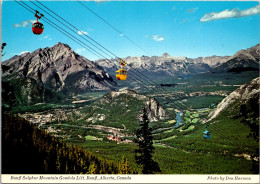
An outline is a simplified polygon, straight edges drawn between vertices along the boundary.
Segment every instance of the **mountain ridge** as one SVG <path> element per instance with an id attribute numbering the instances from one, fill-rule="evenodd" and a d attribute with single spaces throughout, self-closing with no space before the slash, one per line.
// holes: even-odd
<path id="1" fill-rule="evenodd" d="M 23 54 L 19 56 L 15 56 L 3 62 L 2 65 L 4 68 L 2 76 L 3 80 L 11 80 L 17 78 L 31 78 L 36 80 L 40 84 L 44 84 L 45 87 L 52 89 L 56 91 L 69 90 L 74 89 L 73 92 L 81 91 L 83 92 L 89 90 L 109 90 L 113 88 L 117 85 L 115 81 L 110 77 L 108 73 L 104 71 L 101 67 L 87 59 L 81 56 L 76 53 L 66 44 L 58 42 L 57 44 L 51 47 L 41 48 L 29 53 L 29 52 Z"/>
<path id="2" fill-rule="evenodd" d="M 233 104 L 238 101 L 240 104 L 247 103 L 252 99 L 256 99 L 257 100 L 253 100 L 259 105 L 259 100 L 260 88 L 259 90 L 260 82 L 260 77 L 257 77 L 250 82 L 246 84 L 243 85 L 234 91 L 220 102 L 217 107 L 214 111 L 209 114 L 209 119 L 206 121 L 210 121 L 215 118 L 223 111 L 229 107 Z"/>
<path id="3" fill-rule="evenodd" d="M 260 44 L 256 44 L 258 45 L 251 47 L 246 50 L 243 49 L 237 52 L 224 63 L 216 67 L 211 70 L 212 73 L 234 72 L 241 72 L 251 70 L 259 71 L 260 53 Z"/>

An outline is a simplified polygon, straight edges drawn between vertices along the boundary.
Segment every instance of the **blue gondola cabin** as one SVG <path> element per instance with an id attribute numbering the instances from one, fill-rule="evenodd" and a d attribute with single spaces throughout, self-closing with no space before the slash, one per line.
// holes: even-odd
<path id="1" fill-rule="evenodd" d="M 206 139 L 210 139 L 211 137 L 211 133 L 207 130 L 203 132 L 203 137 Z"/>

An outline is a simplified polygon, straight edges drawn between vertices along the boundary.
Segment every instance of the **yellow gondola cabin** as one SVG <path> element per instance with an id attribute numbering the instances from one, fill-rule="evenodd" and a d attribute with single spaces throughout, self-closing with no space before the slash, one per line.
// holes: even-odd
<path id="1" fill-rule="evenodd" d="M 127 63 L 123 61 L 123 60 L 122 58 L 120 63 L 122 66 L 122 69 L 117 70 L 116 72 L 116 76 L 117 80 L 126 80 L 127 76 L 127 71 L 123 69 L 123 68 L 126 64 Z"/>

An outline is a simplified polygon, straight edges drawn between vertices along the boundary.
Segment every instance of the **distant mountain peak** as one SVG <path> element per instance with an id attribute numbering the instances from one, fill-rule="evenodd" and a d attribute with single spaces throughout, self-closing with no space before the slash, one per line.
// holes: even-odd
<path id="1" fill-rule="evenodd" d="M 70 46 L 69 45 L 64 43 L 58 42 L 58 43 L 51 47 L 52 48 L 62 48 L 70 50 L 72 50 Z"/>
<path id="2" fill-rule="evenodd" d="M 211 72 L 215 73 L 232 72 L 241 72 L 251 70 L 255 71 L 259 70 L 259 63 L 260 59 L 259 52 L 259 44 L 255 46 L 247 49 L 248 50 L 243 49 L 237 52 L 226 61 L 226 62 L 211 70 Z"/>

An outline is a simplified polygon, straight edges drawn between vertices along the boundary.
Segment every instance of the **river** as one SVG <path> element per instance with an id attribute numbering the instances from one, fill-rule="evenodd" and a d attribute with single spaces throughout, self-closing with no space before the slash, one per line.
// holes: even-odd
<path id="1" fill-rule="evenodd" d="M 176 124 L 171 128 L 175 128 L 179 127 L 181 122 L 182 122 L 182 118 L 181 117 L 183 112 L 181 111 L 179 111 L 176 116 Z M 185 123 L 184 120 L 183 123 Z"/>

